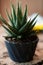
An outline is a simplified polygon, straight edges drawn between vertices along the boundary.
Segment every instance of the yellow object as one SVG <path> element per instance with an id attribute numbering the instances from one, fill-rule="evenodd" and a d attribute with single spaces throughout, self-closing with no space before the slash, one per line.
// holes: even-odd
<path id="1" fill-rule="evenodd" d="M 36 31 L 43 30 L 43 25 L 42 24 L 34 26 L 33 30 L 38 30 Z"/>

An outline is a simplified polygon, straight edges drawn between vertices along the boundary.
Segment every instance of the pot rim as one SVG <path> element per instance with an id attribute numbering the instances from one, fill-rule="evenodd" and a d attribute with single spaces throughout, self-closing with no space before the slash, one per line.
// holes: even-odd
<path id="1" fill-rule="evenodd" d="M 35 40 L 32 41 L 32 40 L 26 42 L 30 42 L 34 43 L 39 41 L 39 40 L 38 36 L 34 36 L 36 37 Z M 5 41 L 8 41 L 6 42 L 16 44 L 18 44 L 13 42 L 18 42 L 19 40 L 18 41 L 14 40 L 16 41 L 7 40 L 5 36 Z M 20 40 L 19 44 L 20 42 L 24 42 Z M 9 38 L 11 37 L 6 37 Z"/>

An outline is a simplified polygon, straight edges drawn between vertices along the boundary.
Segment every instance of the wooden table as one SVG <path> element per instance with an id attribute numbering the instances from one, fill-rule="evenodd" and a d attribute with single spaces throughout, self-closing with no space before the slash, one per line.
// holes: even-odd
<path id="1" fill-rule="evenodd" d="M 6 48 L 5 44 L 4 40 L 5 41 L 4 37 L 2 37 L 6 35 L 5 31 L 1 26 L 0 28 L 0 65 L 24 65 L 22 62 L 21 64 L 13 62 L 10 58 L 8 54 L 7 48 Z M 35 53 L 35 54 L 32 61 L 28 63 L 25 63 L 25 65 L 31 65 L 36 63 L 42 60 L 43 60 L 43 32 L 42 34 L 38 34 L 39 40 L 38 45 L 37 43 L 37 47 Z"/>

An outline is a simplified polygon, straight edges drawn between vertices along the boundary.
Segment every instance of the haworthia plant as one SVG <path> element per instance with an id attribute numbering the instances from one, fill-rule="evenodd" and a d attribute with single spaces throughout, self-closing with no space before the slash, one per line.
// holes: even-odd
<path id="1" fill-rule="evenodd" d="M 11 2 L 11 12 L 10 16 L 7 10 L 6 11 L 10 24 L 11 22 L 11 26 L 0 14 L 0 19 L 3 24 L 1 25 L 8 31 L 6 32 L 10 33 L 11 37 L 14 37 L 16 39 L 24 38 L 31 35 L 31 34 L 35 34 L 36 31 L 33 31 L 33 27 L 34 27 L 36 23 L 35 19 L 37 18 L 38 14 L 31 20 L 31 18 L 28 22 L 27 19 L 27 4 L 26 6 L 26 10 L 25 8 L 24 14 L 23 14 L 21 6 L 20 6 L 18 2 L 18 6 L 17 11 L 15 9 L 13 4 Z"/>

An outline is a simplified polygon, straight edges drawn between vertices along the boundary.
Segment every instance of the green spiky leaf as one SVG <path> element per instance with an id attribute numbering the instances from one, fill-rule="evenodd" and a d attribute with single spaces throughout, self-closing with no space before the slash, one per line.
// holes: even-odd
<path id="1" fill-rule="evenodd" d="M 11 16 L 9 14 L 6 8 L 6 12 L 9 19 L 12 26 L 14 27 L 13 19 L 12 18 L 12 13 Z"/>
<path id="2" fill-rule="evenodd" d="M 5 19 L 1 16 L 0 17 L 0 18 L 3 24 L 4 23 L 8 28 L 9 26 L 9 30 L 10 29 L 17 34 L 18 34 L 16 28 L 15 30 L 15 26 L 14 28 L 7 23 Z"/>
<path id="3" fill-rule="evenodd" d="M 15 9 L 13 4 L 11 2 L 11 7 L 13 19 L 14 26 L 15 26 L 16 20 L 16 14 Z"/>
<path id="4" fill-rule="evenodd" d="M 22 25 L 24 25 L 27 21 L 27 4 L 26 7 L 24 15 L 22 21 Z"/>
<path id="5" fill-rule="evenodd" d="M 17 35 L 11 31 L 11 30 L 6 27 L 7 26 L 2 25 L 7 31 L 8 32 L 12 35 L 10 36 L 17 37 Z"/>

